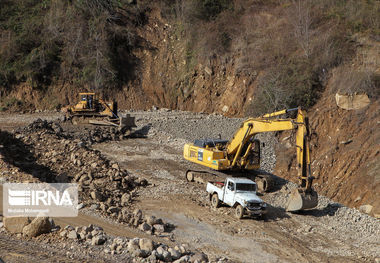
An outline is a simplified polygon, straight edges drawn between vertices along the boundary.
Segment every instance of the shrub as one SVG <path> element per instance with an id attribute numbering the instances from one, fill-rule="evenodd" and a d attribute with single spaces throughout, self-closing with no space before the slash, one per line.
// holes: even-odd
<path id="1" fill-rule="evenodd" d="M 281 64 L 268 70 L 268 72 L 260 81 L 256 91 L 255 96 L 251 104 L 248 108 L 246 112 L 247 115 L 259 116 L 265 113 L 288 108 L 294 108 L 300 106 L 303 108 L 307 109 L 316 103 L 320 96 L 323 88 L 311 66 L 306 59 L 294 59 Z"/>
<path id="2" fill-rule="evenodd" d="M 360 71 L 354 70 L 346 66 L 341 66 L 335 73 L 333 77 L 331 92 L 336 93 L 344 94 L 348 95 L 357 93 L 358 94 L 364 93 L 371 97 L 376 98 L 380 97 L 380 75 L 372 71 Z"/>
<path id="3" fill-rule="evenodd" d="M 35 87 L 46 87 L 56 80 L 98 88 L 109 87 L 118 87 L 135 77 L 138 69 L 135 59 L 131 52 L 133 48 L 139 46 L 135 37 L 134 27 L 145 22 L 141 14 L 146 12 L 143 6 L 137 7 L 125 4 L 119 0 L 85 0 L 71 1 L 49 0 L 27 0 L 23 1 L 9 0 L 3 0 L 0 14 L 0 86 L 8 87 L 21 82 L 27 81 Z M 121 5 L 125 9 L 118 9 Z M 127 13 L 125 8 L 129 8 Z"/>

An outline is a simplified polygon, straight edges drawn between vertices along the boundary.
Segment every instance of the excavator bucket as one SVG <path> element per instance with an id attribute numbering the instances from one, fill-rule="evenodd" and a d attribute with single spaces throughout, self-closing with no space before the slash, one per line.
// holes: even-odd
<path id="1" fill-rule="evenodd" d="M 120 127 L 128 127 L 128 129 L 135 127 L 137 127 L 135 121 L 135 117 L 130 116 L 130 114 L 126 114 L 125 116 L 121 117 L 120 118 Z"/>
<path id="2" fill-rule="evenodd" d="M 313 191 L 315 190 L 310 190 L 310 191 L 306 193 L 303 191 L 299 189 L 294 189 L 291 193 L 288 202 L 287 206 L 286 211 L 290 211 L 290 212 L 302 210 L 315 208 L 318 204 L 318 197 L 317 192 Z"/>
<path id="3" fill-rule="evenodd" d="M 129 130 L 130 130 L 135 127 L 137 127 L 135 121 L 135 117 L 133 117 L 128 114 L 125 115 L 127 116 L 120 117 L 119 129 L 124 133 Z"/>

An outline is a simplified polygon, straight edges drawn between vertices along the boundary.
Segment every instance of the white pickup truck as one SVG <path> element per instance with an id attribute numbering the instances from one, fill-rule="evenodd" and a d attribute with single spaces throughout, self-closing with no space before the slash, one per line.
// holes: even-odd
<path id="1" fill-rule="evenodd" d="M 210 199 L 212 206 L 216 208 L 220 206 L 221 202 L 235 208 L 235 215 L 239 220 L 246 214 L 257 217 L 262 217 L 266 212 L 266 203 L 261 200 L 256 194 L 256 183 L 251 180 L 244 178 L 239 178 L 227 177 L 225 182 L 208 182 L 206 189 L 209 194 Z"/>

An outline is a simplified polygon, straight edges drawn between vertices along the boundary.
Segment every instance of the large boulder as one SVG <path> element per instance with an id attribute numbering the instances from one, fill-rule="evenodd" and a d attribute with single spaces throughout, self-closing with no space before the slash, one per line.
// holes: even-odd
<path id="1" fill-rule="evenodd" d="M 337 106 L 346 110 L 357 110 L 366 107 L 370 102 L 370 101 L 367 94 L 347 94 L 349 95 L 340 94 L 336 93 L 336 102 Z"/>
<path id="2" fill-rule="evenodd" d="M 145 216 L 145 220 L 149 225 L 153 225 L 157 223 L 156 217 L 152 215 L 153 216 Z"/>
<path id="3" fill-rule="evenodd" d="M 141 238 L 139 241 L 139 246 L 141 250 L 144 250 L 149 252 L 150 253 L 152 252 L 154 248 L 154 244 L 152 240 L 145 238 Z"/>
<path id="4" fill-rule="evenodd" d="M 164 246 L 159 246 L 156 251 L 157 251 L 157 258 L 165 262 L 173 261 L 172 260 L 170 253 L 166 250 Z"/>
<path id="5" fill-rule="evenodd" d="M 77 230 L 72 230 L 68 232 L 67 237 L 71 239 L 75 239 L 75 241 L 78 237 L 78 235 L 76 231 Z"/>
<path id="6" fill-rule="evenodd" d="M 4 217 L 3 220 L 4 226 L 7 231 L 11 233 L 22 233 L 24 227 L 30 223 L 31 221 L 29 217 Z"/>
<path id="7" fill-rule="evenodd" d="M 52 225 L 48 217 L 37 217 L 28 225 L 23 228 L 22 232 L 24 236 L 33 237 L 35 237 L 42 234 L 51 232 L 52 226 Z"/>
<path id="8" fill-rule="evenodd" d="M 124 193 L 121 198 L 121 205 L 124 206 L 128 205 L 128 204 L 130 201 L 130 195 L 128 193 Z"/>
<path id="9" fill-rule="evenodd" d="M 104 200 L 104 196 L 98 191 L 94 190 L 96 191 L 92 191 L 90 194 L 92 198 L 93 199 L 97 201 L 102 201 Z"/>
<path id="10" fill-rule="evenodd" d="M 156 224 L 154 225 L 153 226 L 153 230 L 154 228 L 155 233 L 161 233 L 165 232 L 165 226 L 161 224 Z"/>
<path id="11" fill-rule="evenodd" d="M 190 261 L 190 256 L 188 255 L 184 255 L 186 256 L 183 256 L 179 259 L 175 261 L 172 262 L 174 263 L 185 263 Z"/>

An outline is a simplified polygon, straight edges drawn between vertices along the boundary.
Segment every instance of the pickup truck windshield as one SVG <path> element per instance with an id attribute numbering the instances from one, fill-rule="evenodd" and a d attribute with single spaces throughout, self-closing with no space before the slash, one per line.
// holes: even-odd
<path id="1" fill-rule="evenodd" d="M 256 185 L 254 184 L 249 184 L 237 183 L 236 186 L 236 190 L 239 191 L 256 191 Z"/>

